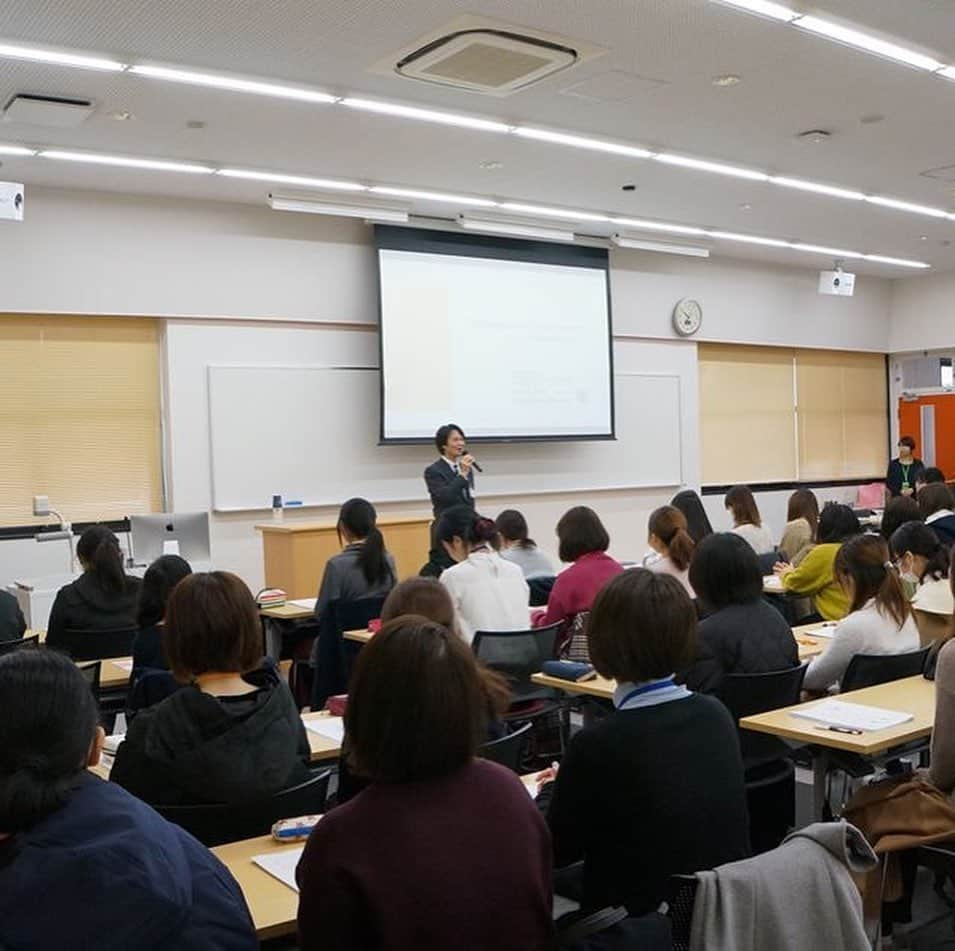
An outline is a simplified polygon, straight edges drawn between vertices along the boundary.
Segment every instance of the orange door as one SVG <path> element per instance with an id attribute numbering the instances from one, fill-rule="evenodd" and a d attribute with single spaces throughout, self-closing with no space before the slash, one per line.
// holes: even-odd
<path id="1" fill-rule="evenodd" d="M 912 435 L 917 443 L 916 455 L 921 458 L 925 442 L 921 428 L 921 407 L 930 405 L 934 407 L 935 427 L 935 465 L 941 469 L 947 478 L 955 477 L 955 394 L 935 394 L 911 400 L 900 399 L 898 408 L 899 428 L 900 435 Z"/>

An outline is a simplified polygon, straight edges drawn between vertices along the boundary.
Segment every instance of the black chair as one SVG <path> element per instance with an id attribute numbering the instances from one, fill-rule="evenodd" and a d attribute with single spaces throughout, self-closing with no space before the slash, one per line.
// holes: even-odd
<path id="1" fill-rule="evenodd" d="M 321 814 L 324 810 L 331 771 L 325 770 L 299 785 L 280 792 L 267 799 L 245 804 L 224 804 L 158 805 L 153 807 L 167 820 L 179 825 L 208 847 L 268 834 L 273 824 L 280 819 L 312 814 Z"/>
<path id="2" fill-rule="evenodd" d="M 0 641 L 0 656 L 22 648 L 34 648 L 39 646 L 39 634 L 35 634 L 30 636 L 26 636 L 19 639 L 7 641 Z"/>
<path id="3" fill-rule="evenodd" d="M 66 629 L 56 646 L 64 650 L 76 661 L 125 657 L 131 655 L 133 641 L 139 629 L 134 627 L 108 630 L 84 630 Z"/>
<path id="4" fill-rule="evenodd" d="M 856 654 L 850 662 L 841 680 L 840 693 L 844 694 L 848 692 L 908 677 L 922 674 L 931 649 L 931 645 L 918 650 L 899 654 L 880 655 Z"/>
<path id="5" fill-rule="evenodd" d="M 89 684 L 94 697 L 98 700 L 100 695 L 101 667 L 101 663 L 99 660 L 83 663 L 78 663 L 77 666 Z"/>
<path id="6" fill-rule="evenodd" d="M 350 669 L 359 645 L 355 644 L 355 650 L 347 647 L 343 636 L 345 631 L 366 629 L 370 621 L 380 617 L 385 599 L 385 595 L 348 601 L 342 600 L 331 601 L 319 619 L 317 665 L 314 671 L 311 708 L 314 712 L 323 709 L 328 697 L 347 692 Z"/>
<path id="7" fill-rule="evenodd" d="M 516 773 L 520 774 L 523 750 L 533 724 L 528 723 L 517 730 L 498 739 L 485 744 L 478 750 L 478 756 L 506 767 Z"/>
<path id="8" fill-rule="evenodd" d="M 797 704 L 808 664 L 802 664 L 785 670 L 754 674 L 729 674 L 724 677 L 716 694 L 728 709 L 737 723 L 741 718 Z M 748 769 L 787 756 L 790 747 L 778 737 L 740 729 L 739 735 L 744 767 Z"/>
<path id="9" fill-rule="evenodd" d="M 747 771 L 745 784 L 751 845 L 754 856 L 778 847 L 795 824 L 795 767 L 790 759 L 777 759 Z"/>
<path id="10" fill-rule="evenodd" d="M 779 550 L 774 549 L 770 552 L 762 554 L 757 556 L 761 571 L 764 576 L 773 573 L 774 566 L 777 562 L 786 561 L 786 559 Z"/>
<path id="11" fill-rule="evenodd" d="M 177 691 L 181 685 L 169 671 L 158 668 L 143 668 L 133 671 L 128 688 L 125 701 L 125 712 L 128 724 L 140 710 L 153 706 Z"/>
<path id="12" fill-rule="evenodd" d="M 529 591 L 529 606 L 534 607 L 546 606 L 550 593 L 556 580 L 556 576 L 542 576 L 527 579 Z"/>
<path id="13" fill-rule="evenodd" d="M 487 666 L 503 674 L 511 684 L 512 702 L 518 703 L 539 699 L 553 700 L 556 695 L 553 690 L 531 683 L 530 676 L 541 671 L 544 662 L 554 659 L 558 632 L 562 624 L 558 622 L 549 626 L 524 630 L 495 632 L 479 631 L 474 634 L 472 645 L 475 655 Z"/>

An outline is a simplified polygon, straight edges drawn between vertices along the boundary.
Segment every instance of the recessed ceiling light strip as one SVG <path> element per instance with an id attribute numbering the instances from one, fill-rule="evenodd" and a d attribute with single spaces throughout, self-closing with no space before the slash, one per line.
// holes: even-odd
<path id="1" fill-rule="evenodd" d="M 104 154 L 52 149 L 41 149 L 38 154 L 42 158 L 55 160 L 148 170 L 201 174 L 211 174 L 215 171 L 214 167 L 198 164 L 156 159 L 108 155 Z"/>
<path id="2" fill-rule="evenodd" d="M 24 45 L 7 43 L 0 43 L 0 57 L 47 64 L 104 71 L 119 72 L 126 70 L 128 66 L 121 62 L 103 57 L 92 56 Z"/>
<path id="3" fill-rule="evenodd" d="M 331 104 L 338 101 L 338 97 L 322 91 L 267 81 L 249 79 L 221 74 L 209 73 L 155 65 L 141 64 L 129 67 L 129 72 L 140 76 L 185 84 L 202 86 L 224 90 L 323 104 Z"/>

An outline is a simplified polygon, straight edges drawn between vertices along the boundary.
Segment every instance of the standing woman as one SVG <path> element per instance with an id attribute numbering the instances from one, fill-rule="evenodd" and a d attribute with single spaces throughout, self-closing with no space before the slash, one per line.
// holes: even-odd
<path id="1" fill-rule="evenodd" d="M 48 647 L 64 649 L 67 645 L 65 631 L 104 631 L 136 628 L 137 603 L 141 584 L 140 579 L 125 575 L 122 555 L 116 535 L 106 525 L 94 525 L 83 532 L 77 545 L 77 556 L 84 573 L 75 581 L 62 587 L 56 595 L 49 617 L 46 643 Z"/>
<path id="2" fill-rule="evenodd" d="M 892 497 L 915 495 L 915 483 L 925 468 L 924 463 L 913 455 L 917 444 L 912 436 L 904 435 L 898 441 L 898 457 L 890 461 L 886 476 L 886 488 Z"/>
<path id="3" fill-rule="evenodd" d="M 796 489 L 788 500 L 787 523 L 779 544 L 779 549 L 785 560 L 794 565 L 798 565 L 815 542 L 818 525 L 819 511 L 818 501 L 814 493 L 808 489 Z"/>
<path id="4" fill-rule="evenodd" d="M 697 545 L 705 538 L 714 532 L 700 497 L 695 491 L 690 489 L 678 492 L 672 499 L 670 504 L 681 511 L 686 518 L 689 533 Z"/>
<path id="5" fill-rule="evenodd" d="M 745 539 L 753 548 L 757 555 L 769 554 L 775 550 L 775 544 L 769 530 L 764 526 L 753 494 L 748 486 L 738 485 L 728 491 L 724 500 L 725 508 L 731 513 L 734 524 L 732 531 Z"/>
<path id="6" fill-rule="evenodd" d="M 671 575 L 679 581 L 691 599 L 696 595 L 689 581 L 688 572 L 695 548 L 693 540 L 688 531 L 687 522 L 682 512 L 674 506 L 662 506 L 652 512 L 648 524 L 648 543 L 656 554 L 654 559 L 645 563 L 644 567 L 654 573 Z"/>

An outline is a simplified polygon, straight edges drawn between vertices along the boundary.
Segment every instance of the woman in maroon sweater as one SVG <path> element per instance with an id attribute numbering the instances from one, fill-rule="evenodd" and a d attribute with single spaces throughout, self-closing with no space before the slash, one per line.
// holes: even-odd
<path id="1" fill-rule="evenodd" d="M 310 836 L 296 872 L 300 895 L 298 915 L 299 942 L 303 951 L 314 949 L 397 951 L 541 951 L 552 946 L 551 889 L 552 850 L 545 823 L 517 776 L 502 767 L 474 757 L 486 734 L 486 702 L 473 653 L 455 633 L 422 617 L 405 615 L 387 623 L 360 653 L 345 716 L 353 769 L 371 779 L 370 787 L 324 817 Z"/>

